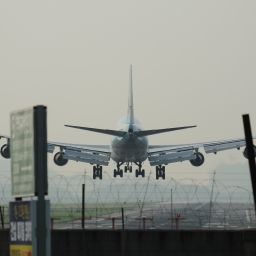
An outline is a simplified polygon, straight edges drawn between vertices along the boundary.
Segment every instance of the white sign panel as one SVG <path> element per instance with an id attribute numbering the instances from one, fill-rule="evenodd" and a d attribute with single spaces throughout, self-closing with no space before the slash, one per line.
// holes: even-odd
<path id="1" fill-rule="evenodd" d="M 11 139 L 10 143 L 11 155 L 11 161 L 12 183 L 12 194 L 14 197 L 31 196 L 35 195 L 35 175 L 34 142 L 34 108 L 19 111 L 11 113 Z"/>

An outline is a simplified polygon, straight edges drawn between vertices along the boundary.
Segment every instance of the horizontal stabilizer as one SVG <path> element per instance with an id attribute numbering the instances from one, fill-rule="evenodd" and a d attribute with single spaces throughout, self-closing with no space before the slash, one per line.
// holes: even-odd
<path id="1" fill-rule="evenodd" d="M 195 126 L 183 126 L 185 127 L 181 127 L 167 128 L 163 129 L 149 130 L 139 131 L 135 131 L 134 134 L 139 137 L 148 136 L 162 133 L 174 131 L 179 130 L 191 128 L 197 127 Z"/>
<path id="2" fill-rule="evenodd" d="M 68 125 L 64 125 L 67 127 L 79 129 L 84 130 L 91 131 L 93 132 L 105 134 L 114 136 L 123 137 L 126 133 L 127 132 L 114 130 L 104 129 L 93 128 L 77 126 Z"/>

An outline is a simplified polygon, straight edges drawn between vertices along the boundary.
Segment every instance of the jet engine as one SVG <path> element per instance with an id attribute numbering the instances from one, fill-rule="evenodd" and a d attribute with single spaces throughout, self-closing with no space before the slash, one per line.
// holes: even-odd
<path id="1" fill-rule="evenodd" d="M 245 148 L 243 153 L 244 157 L 248 159 L 248 151 L 247 147 Z M 256 158 L 256 146 L 254 146 L 254 154 Z"/>
<path id="2" fill-rule="evenodd" d="M 197 167 L 201 166 L 204 162 L 204 155 L 202 153 L 198 152 L 196 153 L 195 154 L 196 158 L 195 159 L 191 159 L 190 162 L 193 166 Z"/>
<path id="3" fill-rule="evenodd" d="M 4 144 L 1 148 L 0 152 L 1 150 L 1 155 L 5 158 L 9 159 L 10 157 L 10 148 L 9 144 Z"/>
<path id="4" fill-rule="evenodd" d="M 59 166 L 63 166 L 67 164 L 68 160 L 69 159 L 65 159 L 64 156 L 64 152 L 57 152 L 54 156 L 54 163 Z"/>

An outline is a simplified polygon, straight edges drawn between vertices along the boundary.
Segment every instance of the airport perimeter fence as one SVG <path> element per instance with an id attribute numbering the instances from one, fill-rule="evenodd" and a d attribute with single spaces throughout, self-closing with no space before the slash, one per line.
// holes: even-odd
<path id="1" fill-rule="evenodd" d="M 135 179 L 132 175 L 115 179 L 104 173 L 106 178 L 102 180 L 93 180 L 90 174 L 70 176 L 58 175 L 50 175 L 49 184 L 49 197 L 51 201 L 51 211 L 52 229 L 80 229 L 82 225 L 82 184 L 85 184 L 85 195 L 84 228 L 89 229 L 141 229 L 247 229 L 256 227 L 253 199 L 248 173 L 237 171 L 233 173 L 220 171 L 209 172 L 208 177 L 199 178 L 201 173 L 196 173 L 195 178 L 190 178 L 187 171 L 179 172 L 180 177 L 168 177 L 164 180 L 155 180 L 155 176 L 150 174 L 144 178 Z M 8 210 L 8 203 L 11 199 L 10 186 L 10 178 L 6 175 L 0 175 L 0 228 L 8 228 L 9 223 Z"/>

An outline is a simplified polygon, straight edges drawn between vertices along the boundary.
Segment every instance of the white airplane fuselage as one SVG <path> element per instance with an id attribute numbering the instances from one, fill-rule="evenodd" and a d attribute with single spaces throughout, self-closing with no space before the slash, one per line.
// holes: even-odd
<path id="1" fill-rule="evenodd" d="M 148 141 L 147 137 L 138 137 L 132 132 L 137 131 L 141 131 L 141 129 L 139 123 L 135 121 L 132 123 L 127 122 L 129 121 L 123 121 L 120 125 L 119 130 L 122 131 L 126 131 L 127 133 L 125 136 L 121 137 L 114 137 L 111 143 L 111 158 L 116 162 L 142 162 L 146 160 L 148 156 L 147 157 L 148 147 Z"/>

